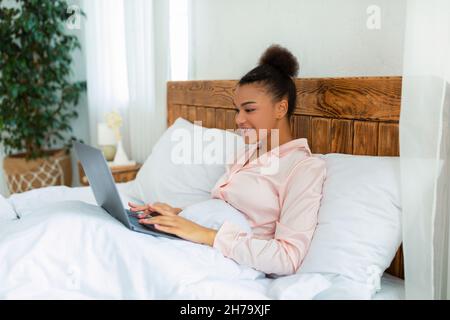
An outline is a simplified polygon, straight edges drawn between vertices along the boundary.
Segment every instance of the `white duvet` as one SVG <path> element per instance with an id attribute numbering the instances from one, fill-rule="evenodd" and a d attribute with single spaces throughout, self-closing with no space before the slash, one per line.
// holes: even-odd
<path id="1" fill-rule="evenodd" d="M 7 200 L 21 218 L 0 222 L 0 299 L 234 299 L 310 299 L 330 287 L 330 281 L 318 274 L 297 275 L 275 279 L 266 278 L 264 274 L 249 267 L 242 266 L 225 257 L 216 249 L 186 241 L 155 237 L 130 231 L 95 204 L 90 188 L 51 187 L 13 196 Z M 118 186 L 125 205 L 128 200 L 133 200 L 130 183 Z M 222 212 L 219 216 L 226 217 L 228 213 Z"/>

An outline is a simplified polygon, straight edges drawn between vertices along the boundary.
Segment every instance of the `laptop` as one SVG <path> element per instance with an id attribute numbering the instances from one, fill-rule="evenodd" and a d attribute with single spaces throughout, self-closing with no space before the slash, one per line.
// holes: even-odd
<path id="1" fill-rule="evenodd" d="M 163 232 L 157 229 L 152 225 L 146 225 L 140 224 L 136 213 L 124 208 L 119 194 L 113 179 L 112 174 L 104 157 L 102 152 L 98 149 L 92 147 L 78 142 L 74 142 L 74 146 L 77 156 L 80 161 L 94 194 L 97 204 L 107 212 L 111 216 L 121 222 L 124 226 L 133 231 L 160 237 L 164 237 L 176 239 L 182 239 L 175 235 Z"/>

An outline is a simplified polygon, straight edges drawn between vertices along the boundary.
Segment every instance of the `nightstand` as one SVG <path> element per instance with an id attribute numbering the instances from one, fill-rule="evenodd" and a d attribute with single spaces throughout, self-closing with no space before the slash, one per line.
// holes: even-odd
<path id="1" fill-rule="evenodd" d="M 142 165 L 138 163 L 138 164 L 130 166 L 122 166 L 110 167 L 111 171 L 113 177 L 115 182 L 118 183 L 127 182 L 135 179 L 138 172 Z M 78 162 L 79 178 L 81 185 L 88 186 L 89 184 L 88 180 L 85 174 L 80 162 Z"/>

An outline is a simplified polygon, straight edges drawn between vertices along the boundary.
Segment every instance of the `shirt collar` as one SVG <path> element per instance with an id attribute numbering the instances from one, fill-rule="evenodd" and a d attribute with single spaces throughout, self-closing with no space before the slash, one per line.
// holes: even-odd
<path id="1" fill-rule="evenodd" d="M 299 149 L 303 150 L 310 156 L 312 155 L 311 151 L 309 147 L 308 142 L 306 138 L 299 138 L 287 142 L 277 147 L 274 148 L 269 152 L 279 157 L 282 157 L 287 154 L 297 149 Z"/>
<path id="2" fill-rule="evenodd" d="M 295 139 L 276 147 L 257 158 L 259 159 L 254 159 L 246 165 L 246 169 L 247 168 L 253 167 L 259 164 L 262 165 L 268 165 L 270 162 L 270 158 L 273 156 L 280 158 L 289 153 L 295 150 L 302 150 L 309 156 L 313 156 L 310 149 L 306 138 L 298 138 L 300 139 Z M 246 152 L 240 156 L 235 170 L 239 170 L 243 167 L 245 160 L 249 158 L 256 150 L 259 144 L 246 144 L 245 147 Z M 247 155 L 247 158 L 244 158 L 245 154 Z"/>

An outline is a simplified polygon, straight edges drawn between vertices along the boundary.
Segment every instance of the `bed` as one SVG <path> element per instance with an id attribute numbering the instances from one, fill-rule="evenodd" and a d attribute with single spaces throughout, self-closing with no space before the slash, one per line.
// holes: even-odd
<path id="1" fill-rule="evenodd" d="M 69 188 L 65 187 L 49 187 L 11 196 L 5 203 L 22 219 L 0 220 L 0 259 L 7 262 L 0 265 L 0 299 L 52 299 L 302 299 L 400 299 L 404 298 L 402 252 L 400 248 L 381 281 L 381 289 L 373 296 L 351 292 L 347 295 L 333 289 L 356 287 L 355 283 L 345 278 L 319 274 L 303 274 L 271 279 L 251 268 L 240 266 L 210 248 L 181 241 L 175 243 L 168 239 L 148 237 L 130 232 L 97 208 L 90 187 Z M 368 77 L 364 78 L 343 78 L 297 79 L 298 104 L 291 123 L 294 136 L 308 138 L 312 151 L 319 154 L 338 153 L 356 155 L 399 156 L 398 129 L 401 86 L 401 77 Z M 215 81 L 195 81 L 169 82 L 167 88 L 167 124 L 169 128 L 180 117 L 192 122 L 201 121 L 205 128 L 234 129 L 234 113 L 231 97 L 236 81 L 219 80 Z M 128 201 L 140 201 L 135 182 L 117 184 L 124 204 Z"/>
<path id="2" fill-rule="evenodd" d="M 292 135 L 296 138 L 307 138 L 312 152 L 317 154 L 336 153 L 359 155 L 388 156 L 399 156 L 399 126 L 401 95 L 401 77 L 360 77 L 356 78 L 324 78 L 296 79 L 297 95 L 297 107 L 291 120 Z M 177 117 L 182 117 L 192 122 L 201 121 L 203 126 L 224 129 L 235 129 L 232 93 L 237 81 L 221 80 L 217 81 L 195 81 L 169 82 L 167 91 L 168 111 L 167 126 L 171 125 Z M 387 272 L 392 275 L 404 279 L 402 248 L 401 247 Z"/>
<path id="3" fill-rule="evenodd" d="M 348 78 L 324 78 L 296 79 L 297 95 L 297 107 L 291 120 L 293 138 L 307 138 L 312 152 L 317 154 L 338 153 L 358 155 L 387 156 L 399 156 L 399 126 L 402 77 L 352 77 Z M 210 81 L 193 81 L 169 82 L 167 93 L 168 110 L 167 125 L 171 125 L 179 116 L 192 121 L 201 121 L 202 126 L 224 129 L 235 129 L 232 93 L 237 81 L 231 80 L 212 80 Z M 404 275 L 402 247 L 400 247 L 388 270 L 383 282 L 386 296 L 401 298 Z M 383 298 L 383 292 L 378 294 L 378 298 Z M 389 292 L 396 292 L 392 296 Z"/>

